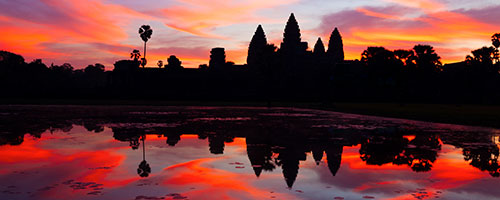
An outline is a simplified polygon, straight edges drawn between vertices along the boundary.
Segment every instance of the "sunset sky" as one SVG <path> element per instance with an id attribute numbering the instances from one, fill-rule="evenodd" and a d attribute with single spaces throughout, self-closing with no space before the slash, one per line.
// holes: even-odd
<path id="1" fill-rule="evenodd" d="M 158 60 L 165 60 L 170 55 L 175 54 L 181 59 L 186 67 L 196 67 L 200 64 L 208 63 L 209 52 L 212 47 L 225 47 L 228 60 L 241 64 L 245 63 L 248 44 L 258 24 L 262 24 L 269 41 L 277 45 L 281 42 L 283 30 L 290 13 L 295 13 L 301 27 L 303 40 L 308 41 L 310 49 L 320 35 L 325 43 L 334 27 L 338 27 L 344 39 L 346 59 L 359 59 L 362 52 L 368 46 L 383 46 L 390 49 L 410 49 L 416 44 L 429 44 L 434 46 L 445 63 L 463 60 L 470 51 L 491 44 L 490 36 L 500 31 L 500 1 L 496 0 L 303 0 L 126 0 L 0 0 L 0 27 L 2 31 L 0 39 L 0 49 L 23 55 L 27 61 L 37 58 L 43 59 L 45 63 L 61 64 L 66 62 L 70 63 L 76 68 L 82 68 L 89 64 L 104 63 L 109 71 L 115 61 L 128 58 L 132 49 L 142 49 L 143 44 L 137 32 L 139 27 L 144 24 L 150 24 L 154 31 L 152 38 L 148 44 L 148 57 L 149 65 L 154 66 Z"/>

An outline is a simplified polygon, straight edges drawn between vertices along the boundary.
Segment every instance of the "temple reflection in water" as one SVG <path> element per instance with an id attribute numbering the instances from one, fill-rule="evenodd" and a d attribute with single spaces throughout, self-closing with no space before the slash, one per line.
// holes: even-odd
<path id="1" fill-rule="evenodd" d="M 266 172 L 281 169 L 287 186 L 292 188 L 299 172 L 301 162 L 306 160 L 307 154 L 311 154 L 317 165 L 323 162 L 327 164 L 332 176 L 336 176 L 342 163 L 342 156 L 344 147 L 359 146 L 359 157 L 368 165 L 381 166 L 387 164 L 406 166 L 415 172 L 430 172 L 444 143 L 462 149 L 464 160 L 477 169 L 487 172 L 494 177 L 499 177 L 498 157 L 499 153 L 499 136 L 489 132 L 477 132 L 473 134 L 468 134 L 464 131 L 440 129 L 419 129 L 417 125 L 386 124 L 382 126 L 376 126 L 373 122 L 350 120 L 350 126 L 343 124 L 329 124 L 306 114 L 301 114 L 290 111 L 286 114 L 282 111 L 271 113 L 258 113 L 248 117 L 226 116 L 222 117 L 202 118 L 193 113 L 185 114 L 175 112 L 175 120 L 162 123 L 158 122 L 156 118 L 94 119 L 86 119 L 78 118 L 66 120 L 56 119 L 29 124 L 26 120 L 2 126 L 4 133 L 0 139 L 0 145 L 22 145 L 25 133 L 38 138 L 43 137 L 42 133 L 58 131 L 69 132 L 74 125 L 82 125 L 90 132 L 99 133 L 103 131 L 105 126 L 110 127 L 116 140 L 129 143 L 131 149 L 138 150 L 143 143 L 142 151 L 145 151 L 146 135 L 155 135 L 166 138 L 165 146 L 175 147 L 183 134 L 197 135 L 200 140 L 208 140 L 208 150 L 212 154 L 220 155 L 224 153 L 225 144 L 233 142 L 236 137 L 242 137 L 246 139 L 246 147 L 248 158 L 257 177 L 265 176 Z M 145 158 L 139 163 L 138 174 L 142 177 L 147 177 L 151 171 L 146 158 L 147 152 L 143 152 Z"/>
<path id="2" fill-rule="evenodd" d="M 404 165 L 409 167 L 415 172 L 427 172 L 432 170 L 433 164 L 436 160 L 442 144 L 449 140 L 442 141 L 440 137 L 432 134 L 414 135 L 399 135 L 399 136 L 379 134 L 374 136 L 346 137 L 329 138 L 325 137 L 311 138 L 306 137 L 294 138 L 275 138 L 252 136 L 246 136 L 246 148 L 249 160 L 256 176 L 260 177 L 263 173 L 272 171 L 281 168 L 286 185 L 291 188 L 296 180 L 299 169 L 300 161 L 306 161 L 306 154 L 311 153 L 317 165 L 325 161 L 333 177 L 337 174 L 341 165 L 343 149 L 346 146 L 351 147 L 360 145 L 359 156 L 367 165 L 377 165 L 381 166 L 385 164 Z M 480 143 L 485 145 L 475 146 L 468 145 L 463 143 L 457 144 L 450 143 L 458 148 L 463 148 L 464 159 L 473 166 L 483 171 L 489 172 L 492 177 L 499 177 L 499 169 L 498 162 L 499 148 L 492 140 L 489 146 L 486 141 L 479 138 L 475 139 L 465 143 L 476 144 Z M 225 143 L 231 143 L 235 138 L 231 136 L 211 133 L 197 135 L 202 140 L 208 139 L 210 154 L 223 154 Z M 120 131 L 113 130 L 117 140 L 129 142 L 132 149 L 136 149 L 140 138 L 145 137 L 140 135 L 129 135 L 130 137 L 119 136 Z M 165 134 L 167 145 L 173 146 L 180 141 L 180 134 Z"/>
<path id="3" fill-rule="evenodd" d="M 108 108 L 104 113 L 103 108 L 72 107 L 70 112 L 65 112 L 66 107 L 36 108 L 12 107 L 4 113 L 13 113 L 0 116 L 0 151 L 3 155 L 0 159 L 0 177 L 6 181 L 0 181 L 0 187 L 7 186 L 7 195 L 17 195 L 13 185 L 6 185 L 13 180 L 31 180 L 22 178 L 23 174 L 44 172 L 50 174 L 52 170 L 67 165 L 80 175 L 65 174 L 63 180 L 41 188 L 56 188 L 68 184 L 73 188 L 82 188 L 86 185 L 96 185 L 98 191 L 89 191 L 88 194 L 107 195 L 112 198 L 118 194 L 102 192 L 100 184 L 105 188 L 113 188 L 117 183 L 126 191 L 132 182 L 138 186 L 164 185 L 168 188 L 186 186 L 182 189 L 187 195 L 192 188 L 206 188 L 205 192 L 216 190 L 220 192 L 245 191 L 253 198 L 263 197 L 251 192 L 252 185 L 237 187 L 232 185 L 254 183 L 279 192 L 282 198 L 290 198 L 285 191 L 301 194 L 309 187 L 338 188 L 334 190 L 317 191 L 315 195 L 348 191 L 354 193 L 343 195 L 370 194 L 358 196 L 353 199 L 378 195 L 388 198 L 395 195 L 405 199 L 405 192 L 420 198 L 431 195 L 438 197 L 445 191 L 451 192 L 463 188 L 471 187 L 468 198 L 476 198 L 478 184 L 495 185 L 500 174 L 499 159 L 499 131 L 491 128 L 470 127 L 363 116 L 303 109 L 271 108 L 166 107 L 159 110 L 137 111 L 145 108 L 126 107 Z M 162 195 L 154 197 L 139 195 L 137 199 L 161 199 Z M 43 190 L 36 190 L 37 197 L 43 199 Z M 307 196 L 307 199 L 322 199 L 326 196 Z M 31 166 L 43 166 L 44 162 L 47 168 L 35 168 L 30 173 Z M 442 198 L 461 199 L 450 194 Z M 225 198 L 217 193 L 212 198 Z M 175 192 L 169 197 L 180 197 Z M 413 185 L 423 185 L 417 189 Z M 279 194 L 271 193 L 271 198 Z M 409 189 L 396 189 L 402 186 Z M 52 110 L 50 115 L 45 110 Z M 137 193 L 143 191 L 136 188 Z"/>

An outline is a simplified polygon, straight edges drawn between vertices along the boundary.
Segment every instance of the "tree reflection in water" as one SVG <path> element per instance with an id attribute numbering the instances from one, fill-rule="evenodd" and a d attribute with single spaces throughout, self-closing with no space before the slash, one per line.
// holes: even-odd
<path id="1" fill-rule="evenodd" d="M 403 137 L 403 135 L 393 136 L 385 136 L 371 137 L 362 142 L 360 152 L 361 159 L 371 165 L 382 165 L 390 163 L 397 165 L 409 165 L 414 172 L 426 172 L 431 170 L 433 164 L 436 160 L 438 152 L 442 148 L 437 135 L 421 134 L 421 135 L 417 135 L 410 139 Z"/>
<path id="2" fill-rule="evenodd" d="M 0 127 L 3 132 L 0 137 L 0 145 L 18 145 L 23 144 L 25 133 L 37 138 L 43 137 L 41 133 L 59 131 L 68 132 L 76 125 L 82 126 L 90 132 L 100 134 L 106 127 L 110 127 L 116 140 L 129 143 L 131 149 L 138 150 L 142 142 L 143 159 L 138 166 L 137 172 L 140 177 L 148 177 L 152 170 L 146 159 L 146 135 L 154 134 L 166 137 L 166 145 L 174 147 L 181 139 L 182 133 L 196 133 L 199 139 L 208 140 L 208 151 L 213 154 L 223 155 L 226 143 L 231 143 L 237 137 L 246 137 L 246 147 L 248 158 L 256 177 L 261 177 L 263 173 L 281 169 L 287 186 L 292 189 L 299 172 L 300 163 L 306 160 L 307 154 L 311 154 L 317 166 L 326 163 L 332 176 L 336 176 L 340 171 L 344 147 L 359 146 L 359 158 L 367 164 L 379 166 L 388 164 L 393 165 L 407 166 L 415 172 L 427 172 L 431 171 L 443 144 L 451 145 L 462 149 L 464 158 L 470 165 L 495 177 L 500 176 L 498 134 L 491 132 L 466 132 L 462 130 L 423 129 L 418 127 L 400 128 L 401 124 L 386 124 L 379 128 L 362 129 L 358 127 L 369 127 L 371 122 L 366 120 L 350 121 L 343 119 L 342 123 L 354 125 L 350 127 L 332 126 L 315 126 L 325 119 L 310 119 L 310 115 L 296 114 L 282 115 L 278 113 L 271 115 L 263 115 L 261 110 L 245 110 L 245 112 L 257 112 L 244 119 L 254 119 L 249 121 L 234 121 L 241 113 L 224 113 L 228 118 L 204 118 L 209 120 L 192 120 L 197 114 L 188 114 L 154 118 L 147 116 L 140 117 L 117 114 L 99 118 L 95 117 L 67 116 L 55 118 L 51 117 L 27 116 L 18 119 L 11 117 L 7 118 L 0 116 Z M 220 113 L 204 113 L 210 111 L 203 110 L 204 115 L 223 115 Z"/>
<path id="3" fill-rule="evenodd" d="M 143 148 L 142 151 L 143 155 L 143 159 L 139 165 L 137 172 L 140 177 L 148 177 L 151 172 L 151 168 L 149 164 L 147 163 L 145 153 L 146 155 L 145 148 L 145 135 L 143 135 L 142 137 L 141 135 L 141 139 L 143 146 L 142 144 Z"/>
<path id="4" fill-rule="evenodd" d="M 470 165 L 474 166 L 482 171 L 486 171 L 490 173 L 491 176 L 496 177 L 500 177 L 500 168 L 498 162 L 499 155 L 499 151 L 498 146 L 494 145 L 490 145 L 486 146 L 482 146 L 478 148 L 476 147 L 464 147 L 463 152 L 465 160 L 470 162 Z"/>

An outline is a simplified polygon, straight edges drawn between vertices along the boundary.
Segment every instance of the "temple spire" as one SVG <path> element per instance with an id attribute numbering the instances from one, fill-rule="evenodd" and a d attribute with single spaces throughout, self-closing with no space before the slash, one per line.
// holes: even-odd
<path id="1" fill-rule="evenodd" d="M 301 42 L 301 35 L 299 26 L 297 21 L 293 13 L 292 13 L 289 18 L 284 31 L 284 36 L 283 41 L 282 48 L 286 47 L 299 46 Z"/>
<path id="2" fill-rule="evenodd" d="M 317 55 L 323 55 L 325 52 L 325 48 L 322 40 L 321 37 L 319 37 L 314 47 L 313 53 Z"/>
<path id="3" fill-rule="evenodd" d="M 264 31 L 261 25 L 259 25 L 256 30 L 254 36 L 253 36 L 249 46 L 248 52 L 247 63 L 249 66 L 253 67 L 257 65 L 262 64 L 261 62 L 262 62 L 264 58 L 264 54 L 267 43 L 267 39 Z"/>
<path id="4" fill-rule="evenodd" d="M 335 28 L 331 35 L 329 42 L 327 53 L 327 55 L 331 63 L 332 64 L 336 64 L 344 61 L 344 56 L 343 43 L 342 38 L 338 29 L 336 28 Z"/>

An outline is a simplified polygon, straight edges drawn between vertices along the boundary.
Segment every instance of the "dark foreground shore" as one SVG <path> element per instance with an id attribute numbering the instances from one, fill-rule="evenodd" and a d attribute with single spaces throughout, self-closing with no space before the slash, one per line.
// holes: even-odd
<path id="1" fill-rule="evenodd" d="M 284 102 L 242 101 L 168 101 L 146 100 L 64 100 L 58 99 L 26 100 L 4 100 L 0 100 L 0 105 L 120 105 L 143 106 L 235 106 L 258 107 L 291 107 L 315 109 L 357 114 L 396 118 L 409 119 L 423 121 L 464 125 L 480 126 L 500 128 L 500 105 L 495 105 L 442 104 L 410 104 L 388 103 L 353 103 L 337 102 L 328 104 L 315 102 Z"/>

